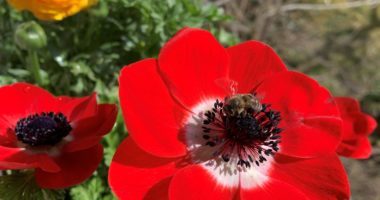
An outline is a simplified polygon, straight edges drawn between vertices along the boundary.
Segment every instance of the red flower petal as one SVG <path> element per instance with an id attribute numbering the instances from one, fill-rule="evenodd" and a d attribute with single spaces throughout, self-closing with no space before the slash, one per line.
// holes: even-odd
<path id="1" fill-rule="evenodd" d="M 281 72 L 266 80 L 258 87 L 257 92 L 259 96 L 263 97 L 262 103 L 271 104 L 273 109 L 281 113 L 281 119 L 280 127 L 284 129 L 281 135 L 282 139 L 280 145 L 280 152 L 291 156 L 308 157 L 312 157 L 334 152 L 340 142 L 341 136 L 341 120 L 335 104 L 331 96 L 327 90 L 322 87 L 315 81 L 302 74 L 294 72 Z"/>
<path id="2" fill-rule="evenodd" d="M 341 156 L 343 156 L 356 159 L 368 159 L 370 156 L 372 152 L 372 146 L 369 139 L 365 137 L 359 137 L 359 138 L 352 140 L 348 140 L 342 141 L 337 150 L 337 153 Z"/>
<path id="3" fill-rule="evenodd" d="M 167 199 L 169 182 L 173 174 L 178 170 L 174 159 L 160 158 L 154 156 L 140 149 L 129 136 L 118 148 L 111 164 L 109 172 L 109 182 L 112 189 L 119 199 Z"/>
<path id="4" fill-rule="evenodd" d="M 141 148 L 155 155 L 165 157 L 175 157 L 185 155 L 186 151 L 184 143 L 179 140 L 179 132 L 181 120 L 179 116 L 178 120 L 175 116 L 185 115 L 185 111 L 174 102 L 167 89 L 157 72 L 156 60 L 152 59 L 147 59 L 125 67 L 122 71 L 119 79 L 120 83 L 119 93 L 121 105 L 125 122 L 131 136 Z"/>
<path id="5" fill-rule="evenodd" d="M 68 117 L 68 120 L 75 123 L 76 122 L 83 119 L 96 115 L 98 106 L 96 98 L 96 93 L 93 93 L 92 95 L 84 97 L 77 98 L 68 97 L 62 96 L 64 97 L 58 97 L 59 104 L 59 111 L 63 113 L 64 115 Z"/>
<path id="6" fill-rule="evenodd" d="M 269 179 L 263 186 L 250 189 L 241 189 L 240 194 L 240 200 L 264 199 L 269 200 L 273 199 L 290 200 L 305 200 L 310 199 L 298 189 L 284 182 L 279 181 L 274 179 Z"/>
<path id="7" fill-rule="evenodd" d="M 360 106 L 359 102 L 355 99 L 348 97 L 336 97 L 334 98 L 336 102 L 340 112 L 342 114 L 350 113 L 355 112 L 361 112 Z"/>
<path id="8" fill-rule="evenodd" d="M 172 180 L 170 184 L 169 191 L 169 199 L 193 200 L 194 199 L 216 199 L 221 200 L 225 199 L 228 200 L 233 199 L 237 192 L 238 188 L 227 188 L 220 185 L 215 180 L 205 169 L 198 165 L 192 165 L 183 169 L 176 173 Z"/>
<path id="9" fill-rule="evenodd" d="M 96 114 L 97 109 L 96 98 L 96 94 L 86 97 L 80 98 L 60 97 L 56 98 L 47 91 L 43 89 L 33 85 L 25 83 L 17 83 L 7 86 L 0 87 L 0 95 L 8 97 L 0 99 L 0 106 L 2 114 L 2 121 L 9 122 L 9 126 L 13 126 L 19 119 L 28 115 L 43 112 L 61 112 L 67 116 L 70 121 L 76 121 Z"/>
<path id="10" fill-rule="evenodd" d="M 117 109 L 116 105 L 110 104 L 102 104 L 98 106 L 97 113 L 95 116 L 88 118 L 82 120 L 77 123 L 76 124 L 71 134 L 72 140 L 74 140 L 65 145 L 63 151 L 72 152 L 85 149 L 95 145 L 99 143 L 104 135 L 111 131 L 114 125 L 117 115 Z"/>
<path id="11" fill-rule="evenodd" d="M 98 136 L 94 135 L 96 136 L 87 137 L 80 139 L 73 139 L 75 140 L 68 142 L 67 145 L 66 143 L 62 149 L 63 152 L 74 152 L 87 149 L 101 142 L 102 138 L 102 136 Z"/>
<path id="12" fill-rule="evenodd" d="M 49 110 L 55 110 L 57 106 L 54 96 L 45 90 L 33 85 L 26 83 L 16 83 L 11 85 L 0 87 L 0 96 L 5 98 L 0 98 L 0 137 L 1 139 L 0 144 L 9 147 L 16 147 L 16 139 L 15 135 L 13 131 L 18 120 L 28 115 L 37 113 Z"/>
<path id="13" fill-rule="evenodd" d="M 373 132 L 377 126 L 377 123 L 375 119 L 371 116 L 364 113 L 359 113 L 361 114 L 357 114 L 356 119 L 357 119 L 354 125 L 354 128 L 355 132 L 362 136 L 367 136 L 373 133 Z"/>
<path id="14" fill-rule="evenodd" d="M 0 87 L 0 96 L 7 98 L 0 98 L 0 108 L 1 112 L 0 121 L 7 122 L 9 127 L 14 125 L 20 118 L 24 117 L 30 114 L 52 110 L 54 111 L 56 108 L 56 102 L 54 96 L 45 90 L 33 85 L 25 83 L 16 83 L 11 85 Z"/>
<path id="15" fill-rule="evenodd" d="M 337 200 L 335 199 L 344 200 L 348 200 L 350 196 L 350 193 L 348 181 L 346 173 L 339 159 L 335 154 L 323 157 L 308 159 L 300 159 L 288 157 L 283 155 L 277 154 L 275 158 L 276 162 L 273 167 L 270 176 L 276 179 L 285 181 L 300 190 L 312 200 Z"/>
<path id="16" fill-rule="evenodd" d="M 282 139 L 280 145 L 280 152 L 291 156 L 302 157 L 314 157 L 323 155 L 327 153 L 331 153 L 335 151 L 340 141 L 341 125 L 341 121 L 336 118 L 325 118 L 319 117 L 314 119 L 308 118 L 303 119 L 303 121 L 298 124 L 292 124 L 284 126 L 284 130 L 281 134 Z"/>
<path id="17" fill-rule="evenodd" d="M 335 100 L 338 106 L 340 112 L 343 119 L 344 127 L 344 139 L 346 138 L 350 138 L 350 136 L 360 135 L 365 136 L 367 136 L 373 132 L 377 125 L 377 124 L 376 120 L 372 117 L 362 112 L 360 108 L 359 102 L 355 99 L 347 97 L 336 97 Z"/>
<path id="18" fill-rule="evenodd" d="M 309 192 L 312 199 L 333 199 L 345 199 L 349 196 L 347 178 L 337 157 L 324 159 L 314 157 L 334 154 L 340 141 L 342 122 L 336 106 L 329 92 L 312 80 L 301 74 L 286 71 L 283 64 L 273 51 L 260 44 L 247 43 L 227 50 L 233 58 L 232 65 L 244 65 L 241 69 L 257 76 L 255 80 L 251 80 L 239 71 L 231 72 L 241 84 L 239 91 L 249 91 L 256 89 L 259 96 L 263 97 L 262 102 L 272 104 L 274 110 L 281 112 L 282 121 L 280 127 L 284 129 L 280 151 L 276 156 L 276 165 L 272 168 L 268 167 L 251 173 L 240 174 L 240 186 L 228 187 L 223 180 L 219 179 L 218 173 L 225 172 L 216 168 L 211 172 L 199 165 L 191 165 L 181 169 L 176 164 L 177 160 L 162 158 L 184 156 L 187 150 L 179 137 L 184 117 L 188 117 L 185 110 L 192 111 L 193 116 L 202 114 L 204 102 L 216 97 L 223 97 L 228 93 L 216 84 L 221 80 L 229 81 L 228 72 L 230 64 L 228 54 L 208 32 L 195 29 L 184 29 L 165 45 L 157 61 L 150 59 L 139 62 L 123 69 L 120 79 L 120 97 L 125 121 L 132 137 L 122 144 L 112 163 L 109 177 L 112 188 L 120 198 L 131 199 L 238 199 L 242 198 L 289 199 L 307 199 Z M 251 48 L 259 51 L 257 60 L 262 69 L 257 68 L 247 52 Z M 257 184 L 245 184 L 261 173 L 270 181 L 257 181 Z M 306 173 L 306 180 L 296 174 L 296 170 Z M 271 64 L 266 58 L 267 53 L 274 58 Z M 245 52 L 240 60 L 238 51 Z M 262 188 L 258 190 L 252 189 L 258 185 Z M 301 159 L 296 157 L 306 157 L 311 159 Z M 140 80 L 146 76 L 149 80 Z M 319 181 L 325 181 L 316 186 Z M 280 155 L 284 153 L 291 156 Z M 240 194 L 239 187 L 243 190 Z M 315 170 L 310 172 L 309 168 Z"/>
<path id="19" fill-rule="evenodd" d="M 227 51 L 230 56 L 231 60 L 230 74 L 230 78 L 238 83 L 238 93 L 250 93 L 252 89 L 257 87 L 263 80 L 269 77 L 278 72 L 285 71 L 287 70 L 285 65 L 275 52 L 274 53 L 273 49 L 265 44 L 258 41 L 249 41 L 227 48 Z"/>
<path id="20" fill-rule="evenodd" d="M 51 158 L 46 154 L 41 153 L 37 154 L 33 154 L 24 150 L 20 148 L 9 148 L 1 146 L 0 147 L 0 170 L 17 169 L 27 169 L 40 168 L 46 171 L 52 172 L 56 172 L 60 170 L 60 166 L 57 165 L 52 158 Z"/>
<path id="21" fill-rule="evenodd" d="M 370 142 L 368 136 L 373 132 L 377 125 L 377 122 L 370 116 L 366 114 L 361 112 L 360 106 L 358 101 L 352 98 L 344 97 L 336 97 L 335 100 L 338 106 L 341 116 L 343 120 L 343 137 L 342 141 L 337 150 L 337 152 L 339 155 L 357 159 L 365 159 L 369 157 L 372 150 Z"/>
<path id="22" fill-rule="evenodd" d="M 3 146 L 8 147 L 12 147 L 17 148 L 17 138 L 13 128 L 13 125 L 10 125 L 9 122 L 6 121 L 6 119 L 1 118 L 1 114 L 0 117 L 0 145 Z"/>
<path id="23" fill-rule="evenodd" d="M 39 186 L 43 188 L 56 189 L 64 188 L 81 183 L 82 182 L 91 176 L 98 166 L 101 161 L 103 157 L 103 147 L 99 144 L 91 148 L 71 153 L 66 153 L 59 156 L 55 159 L 56 163 L 61 167 L 60 171 L 56 173 L 51 173 L 44 171 L 40 169 L 36 169 L 35 174 L 36 180 Z"/>
<path id="24" fill-rule="evenodd" d="M 205 97 L 216 96 L 226 96 L 224 89 L 216 84 L 216 80 L 227 79 L 228 75 L 229 58 L 225 50 L 209 32 L 199 29 L 188 28 L 182 30 L 171 39 L 161 50 L 158 61 L 159 65 L 159 70 L 172 95 L 187 108 L 191 108 Z"/>
<path id="25" fill-rule="evenodd" d="M 36 180 L 41 187 L 50 188 L 64 188 L 81 182 L 90 176 L 96 169 L 102 158 L 102 146 L 98 144 L 102 136 L 111 129 L 116 117 L 116 109 L 113 105 L 111 111 L 107 112 L 101 110 L 111 110 L 103 106 L 99 106 L 100 113 L 98 113 L 98 107 L 95 94 L 84 98 L 55 97 L 48 92 L 38 87 L 29 84 L 21 83 L 0 87 L 0 94 L 8 97 L 0 100 L 1 105 L 0 124 L 0 138 L 6 141 L 1 141 L 0 152 L 0 170 L 13 169 L 35 169 Z M 24 148 L 17 148 L 19 144 L 16 139 L 14 131 L 16 123 L 19 119 L 30 115 L 43 113 L 41 112 L 61 112 L 67 117 L 77 134 L 75 139 L 81 138 L 82 143 L 75 145 L 74 143 L 70 144 L 77 150 L 88 148 L 74 153 L 67 153 L 62 151 L 61 146 L 66 142 L 70 142 L 67 136 L 62 142 L 52 147 L 42 146 L 35 147 L 27 146 Z M 79 137 L 76 128 L 76 123 L 80 120 L 81 126 L 87 127 Z M 92 131 L 96 138 L 90 145 L 88 141 L 92 139 L 92 135 L 87 131 Z M 98 120 L 86 120 L 94 116 Z M 44 128 L 43 122 L 37 124 Z M 96 116 L 96 114 L 102 114 L 102 116 Z"/>
<path id="26" fill-rule="evenodd" d="M 70 121 L 74 121 L 95 115 L 97 110 L 96 96 L 94 95 L 88 97 L 80 98 L 59 97 L 57 98 L 52 95 L 47 91 L 43 89 L 33 85 L 25 83 L 18 83 L 7 86 L 0 87 L 0 95 L 8 97 L 0 99 L 0 108 L 1 112 L 0 119 L 0 135 L 2 139 L 2 144 L 8 146 L 15 146 L 16 138 L 12 136 L 15 133 L 10 134 L 9 129 L 14 129 L 16 123 L 19 119 L 29 115 L 44 112 L 61 112 L 65 114 Z"/>

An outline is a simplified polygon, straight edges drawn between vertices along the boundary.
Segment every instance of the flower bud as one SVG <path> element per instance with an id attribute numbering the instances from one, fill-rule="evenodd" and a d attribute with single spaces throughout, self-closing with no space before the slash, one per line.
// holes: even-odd
<path id="1" fill-rule="evenodd" d="M 15 41 L 20 48 L 27 50 L 36 50 L 45 47 L 47 44 L 47 38 L 45 33 L 43 29 L 40 25 L 33 21 L 23 23 L 18 26 L 15 32 Z"/>

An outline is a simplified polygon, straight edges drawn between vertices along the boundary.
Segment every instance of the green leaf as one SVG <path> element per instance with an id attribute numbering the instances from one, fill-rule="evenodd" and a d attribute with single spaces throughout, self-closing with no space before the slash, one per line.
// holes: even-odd
<path id="1" fill-rule="evenodd" d="M 38 186 L 34 178 L 34 174 L 31 172 L 13 172 L 13 174 L 0 176 L 0 200 L 63 200 L 65 195 L 65 190 L 53 190 L 43 189 Z"/>
<path id="2" fill-rule="evenodd" d="M 28 70 L 22 69 L 8 69 L 8 72 L 9 74 L 14 76 L 18 78 L 24 78 L 30 76 L 30 72 Z"/>
<path id="3" fill-rule="evenodd" d="M 115 198 L 110 194 L 110 193 L 102 179 L 98 177 L 94 177 L 92 178 L 86 182 L 71 189 L 70 194 L 71 195 L 73 200 L 99 200 L 108 199 L 110 200 Z M 104 194 L 109 193 L 106 195 Z"/>

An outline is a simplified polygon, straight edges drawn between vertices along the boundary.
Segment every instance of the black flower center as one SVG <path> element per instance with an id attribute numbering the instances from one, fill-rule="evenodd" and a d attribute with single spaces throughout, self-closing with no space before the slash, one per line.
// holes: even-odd
<path id="1" fill-rule="evenodd" d="M 230 162 L 232 157 L 237 158 L 237 164 L 242 166 L 249 167 L 254 163 L 258 166 L 263 162 L 267 161 L 267 157 L 272 156 L 279 150 L 280 134 L 282 130 L 278 127 L 280 120 L 280 113 L 272 110 L 270 105 L 265 104 L 261 104 L 255 96 L 250 94 L 239 94 L 234 96 L 226 98 L 224 102 L 216 101 L 212 110 L 206 111 L 205 114 L 206 119 L 203 122 L 203 139 L 206 140 L 205 145 L 212 147 L 216 147 L 217 150 L 214 152 L 214 156 L 220 156 L 226 162 Z"/>
<path id="2" fill-rule="evenodd" d="M 51 112 L 47 113 L 43 112 L 44 113 L 30 115 L 26 117 L 19 120 L 16 125 L 15 132 L 18 140 L 25 144 L 32 146 L 54 145 L 60 142 L 63 138 L 69 134 L 72 129 L 66 117 L 61 113 L 55 113 Z"/>

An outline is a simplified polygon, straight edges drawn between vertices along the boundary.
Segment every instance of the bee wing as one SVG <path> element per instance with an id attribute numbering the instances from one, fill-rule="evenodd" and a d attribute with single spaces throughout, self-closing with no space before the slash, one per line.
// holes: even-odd
<path id="1" fill-rule="evenodd" d="M 264 99 L 264 96 L 256 93 L 255 92 L 251 94 L 260 102 Z"/>
<path id="2" fill-rule="evenodd" d="M 229 96 L 235 95 L 236 94 L 238 90 L 237 85 L 238 87 L 238 83 L 235 81 L 226 78 L 223 78 L 215 80 L 216 85 L 223 89 Z"/>

